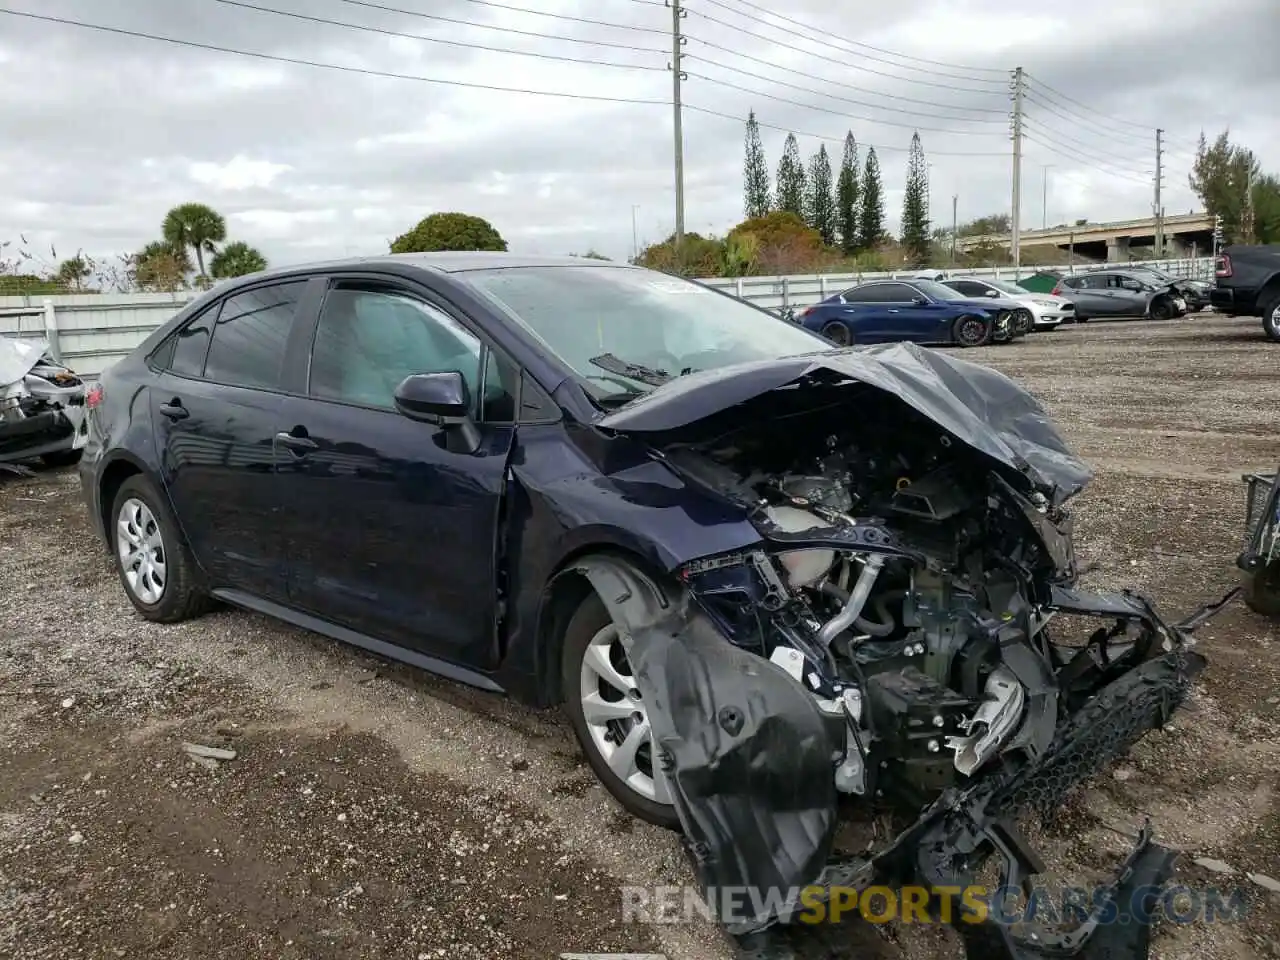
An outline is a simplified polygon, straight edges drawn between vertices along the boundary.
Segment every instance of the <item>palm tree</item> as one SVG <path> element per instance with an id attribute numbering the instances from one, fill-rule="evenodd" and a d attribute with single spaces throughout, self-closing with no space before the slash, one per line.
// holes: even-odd
<path id="1" fill-rule="evenodd" d="M 176 249 L 194 248 L 200 276 L 205 276 L 204 253 L 217 254 L 216 244 L 222 242 L 226 236 L 226 225 L 224 217 L 205 204 L 187 203 L 173 208 L 165 215 L 161 231 L 166 242 Z"/>
<path id="2" fill-rule="evenodd" d="M 214 256 L 210 264 L 210 271 L 213 277 L 220 279 L 235 277 L 267 269 L 267 261 L 261 252 L 242 241 L 237 241 L 229 244 Z"/>
<path id="3" fill-rule="evenodd" d="M 136 282 L 142 289 L 171 291 L 183 288 L 186 275 L 191 269 L 190 259 L 186 247 L 176 247 L 165 241 L 153 241 L 132 257 L 132 265 Z"/>

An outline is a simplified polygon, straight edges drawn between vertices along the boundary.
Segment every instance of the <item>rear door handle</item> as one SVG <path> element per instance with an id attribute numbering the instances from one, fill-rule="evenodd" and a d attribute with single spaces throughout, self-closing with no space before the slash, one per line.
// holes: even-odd
<path id="1" fill-rule="evenodd" d="M 299 435 L 288 432 L 281 432 L 276 434 L 275 438 L 278 443 L 296 452 L 303 452 L 317 449 L 318 445 L 315 441 L 304 435 Z"/>
<path id="2" fill-rule="evenodd" d="M 175 398 L 169 402 L 161 404 L 158 409 L 163 416 L 175 421 L 186 419 L 190 416 L 189 411 L 184 407 L 179 399 Z"/>

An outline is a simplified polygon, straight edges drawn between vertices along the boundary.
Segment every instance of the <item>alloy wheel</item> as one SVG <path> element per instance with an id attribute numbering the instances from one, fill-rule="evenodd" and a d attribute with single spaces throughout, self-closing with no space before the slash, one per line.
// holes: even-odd
<path id="1" fill-rule="evenodd" d="M 616 626 L 610 623 L 594 635 L 583 656 L 580 673 L 580 686 L 582 713 L 593 746 L 619 780 L 641 797 L 660 804 L 671 804 L 668 785 L 658 766 L 647 711 L 637 688 Z"/>
<path id="2" fill-rule="evenodd" d="M 167 580 L 167 556 L 162 534 L 153 512 L 143 501 L 131 497 L 122 504 L 117 518 L 116 539 L 117 554 L 128 588 L 141 603 L 154 606 L 163 598 Z"/>
<path id="3" fill-rule="evenodd" d="M 822 330 L 822 336 L 838 346 L 847 346 L 851 344 L 851 338 L 849 329 L 845 324 L 838 322 L 830 322 Z"/>

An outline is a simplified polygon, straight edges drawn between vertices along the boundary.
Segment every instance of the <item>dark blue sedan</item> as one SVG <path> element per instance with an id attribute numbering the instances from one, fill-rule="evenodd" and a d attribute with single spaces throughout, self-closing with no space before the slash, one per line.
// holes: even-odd
<path id="1" fill-rule="evenodd" d="M 104 374 L 85 397 L 89 432 L 79 470 L 87 507 L 134 609 L 151 622 L 182 622 L 218 599 L 497 693 L 564 710 L 593 772 L 631 813 L 684 831 L 699 854 L 703 883 L 716 888 L 802 889 L 820 881 L 837 827 L 839 794 L 894 805 L 914 826 L 873 865 L 879 883 L 926 883 L 965 886 L 936 864 L 980 868 L 987 818 L 1011 818 L 1044 781 L 1068 785 L 1099 768 L 1075 760 L 1104 741 L 1112 758 L 1177 705 L 1200 661 L 1144 599 L 1077 590 L 1069 499 L 1090 479 L 1032 395 L 998 371 L 910 343 L 839 349 L 813 332 L 717 290 L 636 267 L 581 259 L 457 253 L 376 257 L 281 269 L 233 279 L 202 295 Z M 911 337 L 971 341 L 984 340 L 993 309 L 938 295 L 919 281 Z M 1124 642 L 1054 643 L 1043 630 L 1053 611 L 1125 622 Z M 935 802 L 952 789 L 962 804 Z"/>
<path id="2" fill-rule="evenodd" d="M 924 344 L 955 344 L 965 348 L 1010 339 L 1019 312 L 1027 313 L 1021 305 L 1001 300 L 967 298 L 945 285 L 929 279 L 917 278 L 909 281 L 883 280 L 866 282 L 835 295 L 805 310 L 798 319 L 802 325 L 840 346 L 907 341 Z"/>

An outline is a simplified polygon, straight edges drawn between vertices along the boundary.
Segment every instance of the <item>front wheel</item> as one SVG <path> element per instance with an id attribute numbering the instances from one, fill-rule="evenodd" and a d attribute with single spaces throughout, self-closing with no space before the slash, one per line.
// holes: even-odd
<path id="1" fill-rule="evenodd" d="M 966 315 L 957 319 L 953 326 L 953 337 L 956 343 L 962 347 L 977 347 L 986 343 L 991 333 L 991 324 L 983 318 L 971 315 Z"/>
<path id="2" fill-rule="evenodd" d="M 1171 318 L 1173 314 L 1173 309 L 1172 304 L 1164 300 L 1158 300 L 1151 305 L 1149 312 L 1150 318 L 1154 320 L 1166 320 Z"/>
<path id="3" fill-rule="evenodd" d="M 679 829 L 679 820 L 651 738 L 646 706 L 636 685 L 619 633 L 600 599 L 593 592 L 581 605 L 567 624 L 561 648 L 561 685 L 566 712 L 590 767 L 612 796 L 631 814 L 647 822 L 670 829 Z"/>

